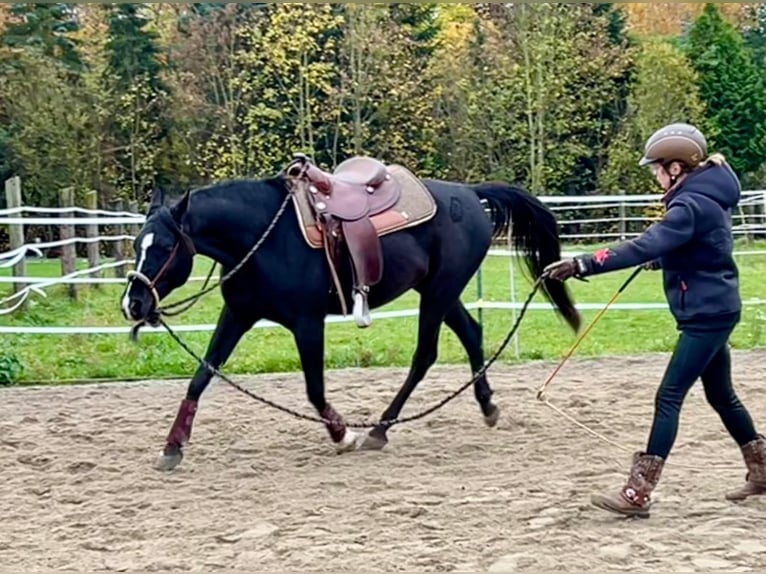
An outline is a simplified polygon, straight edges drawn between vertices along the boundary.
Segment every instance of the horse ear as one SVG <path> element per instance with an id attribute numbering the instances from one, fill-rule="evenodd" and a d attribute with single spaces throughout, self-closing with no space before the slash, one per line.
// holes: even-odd
<path id="1" fill-rule="evenodd" d="M 157 209 L 163 206 L 164 200 L 164 193 L 161 188 L 154 188 L 151 195 L 151 200 L 149 210 L 149 215 Z"/>
<path id="2" fill-rule="evenodd" d="M 162 206 L 164 201 L 164 191 L 160 188 L 154 188 L 152 192 L 151 199 L 151 205 L 158 207 Z"/>
<path id="3" fill-rule="evenodd" d="M 190 198 L 190 191 L 187 191 L 179 201 L 173 207 L 171 211 L 174 219 L 180 226 L 184 217 L 188 210 Z"/>

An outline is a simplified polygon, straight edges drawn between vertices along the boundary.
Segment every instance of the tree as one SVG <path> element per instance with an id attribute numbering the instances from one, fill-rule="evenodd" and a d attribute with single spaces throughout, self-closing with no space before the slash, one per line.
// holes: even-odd
<path id="1" fill-rule="evenodd" d="M 666 3 L 660 2 L 642 2 L 640 3 L 624 3 L 623 8 L 627 15 L 628 26 L 631 33 L 640 38 L 647 38 L 660 37 L 668 39 L 684 32 L 700 14 L 704 8 L 703 4 L 696 2 L 689 3 L 675 2 Z M 719 3 L 719 8 L 726 19 L 732 22 L 739 22 L 745 18 L 749 3 L 727 3 Z"/>
<path id="2" fill-rule="evenodd" d="M 503 169 L 505 154 L 496 152 L 496 145 L 501 138 L 496 132 L 504 121 L 501 113 L 494 113 L 495 105 L 500 105 L 501 98 L 491 98 L 489 92 L 489 72 L 497 72 L 497 80 L 507 79 L 505 63 L 501 57 L 503 50 L 493 49 L 502 42 L 486 21 L 480 18 L 475 5 L 455 4 L 444 4 L 439 11 L 439 23 L 440 33 L 436 40 L 437 47 L 431 60 L 429 73 L 433 83 L 433 114 L 437 131 L 434 144 L 439 151 L 436 169 L 442 177 L 469 180 L 482 178 L 489 172 L 496 173 Z M 512 166 L 517 162 L 506 162 Z"/>
<path id="3" fill-rule="evenodd" d="M 763 73 L 766 73 L 766 3 L 757 3 L 748 5 L 746 21 L 742 27 L 743 34 L 749 47 L 753 52 L 756 63 Z"/>
<path id="4" fill-rule="evenodd" d="M 445 12 L 440 51 L 433 57 L 432 66 L 439 80 L 436 91 L 436 116 L 441 122 L 438 144 L 442 169 L 462 178 L 498 178 L 523 184 L 536 193 L 585 193 L 596 188 L 598 175 L 604 161 L 604 150 L 617 132 L 627 92 L 630 64 L 619 11 L 611 6 L 518 3 L 511 5 L 490 4 L 470 14 L 456 9 Z"/>
<path id="5" fill-rule="evenodd" d="M 239 160 L 244 154 L 241 117 L 246 106 L 245 86 L 238 78 L 241 71 L 237 56 L 243 49 L 242 29 L 256 25 L 242 4 L 192 4 L 188 10 L 179 14 L 178 29 L 170 44 L 170 54 L 173 65 L 167 76 L 174 95 L 170 113 L 174 128 L 173 137 L 174 155 L 185 160 L 178 167 L 178 172 L 187 185 L 196 180 L 203 182 L 215 178 L 236 176 L 245 173 Z"/>
<path id="6" fill-rule="evenodd" d="M 709 134 L 714 135 L 705 122 L 705 112 L 696 83 L 697 77 L 683 52 L 668 41 L 647 39 L 634 49 L 635 55 L 633 59 L 635 67 L 626 113 L 622 120 L 619 135 L 608 150 L 608 162 L 598 182 L 602 193 L 647 193 L 655 187 L 655 182 L 649 171 L 637 165 L 646 141 L 654 131 L 664 125 L 675 122 L 687 122 L 697 125 Z"/>
<path id="7" fill-rule="evenodd" d="M 623 45 L 613 43 L 608 33 L 611 23 L 609 18 L 597 13 L 589 5 L 543 4 L 520 3 L 509 6 L 506 26 L 509 38 L 508 50 L 517 56 L 517 68 L 523 89 L 522 108 L 508 111 L 507 116 L 524 128 L 527 143 L 528 163 L 527 179 L 530 189 L 537 193 L 582 193 L 594 188 L 600 166 L 599 149 L 607 145 L 614 131 L 614 118 L 604 112 L 619 96 L 629 62 Z"/>
<path id="8" fill-rule="evenodd" d="M 92 114 L 81 88 L 68 81 L 70 71 L 64 63 L 37 53 L 20 55 L 22 66 L 8 72 L 0 94 L 0 115 L 4 120 L 9 168 L 25 180 L 25 200 L 31 205 L 58 205 L 57 190 L 72 186 L 79 194 L 90 188 L 94 174 L 94 160 L 98 155 L 91 129 Z M 29 82 L 30 73 L 36 82 Z"/>
<path id="9" fill-rule="evenodd" d="M 106 7 L 109 21 L 108 39 L 105 46 L 106 66 L 103 81 L 103 89 L 114 101 L 111 111 L 111 137 L 108 170 L 112 178 L 124 195 L 134 199 L 141 199 L 151 186 L 157 183 L 158 165 L 168 134 L 168 127 L 163 114 L 169 92 L 161 74 L 165 68 L 157 42 L 157 33 L 147 29 L 148 21 L 141 12 L 141 5 L 129 4 L 118 4 Z"/>
<path id="10" fill-rule="evenodd" d="M 764 79 L 742 37 L 733 25 L 723 19 L 716 5 L 708 3 L 690 30 L 684 44 L 687 55 L 697 73 L 701 97 L 706 106 L 708 119 L 718 135 L 711 141 L 719 151 L 727 155 L 733 168 L 742 177 L 757 170 L 763 165 L 766 154 L 766 99 L 764 95 Z"/>
<path id="11" fill-rule="evenodd" d="M 607 161 L 608 150 L 619 132 L 622 120 L 627 110 L 631 79 L 635 71 L 630 49 L 634 43 L 627 35 L 627 14 L 623 11 L 624 5 L 609 3 L 592 4 L 593 16 L 605 27 L 609 40 L 607 51 L 617 54 L 622 65 L 617 67 L 608 87 L 612 93 L 612 97 L 606 97 L 601 105 L 601 109 L 595 111 L 594 118 L 599 118 L 603 129 L 590 131 L 591 139 L 585 143 L 594 153 L 588 157 L 584 157 L 577 165 L 572 179 L 578 187 L 594 190 L 598 187 L 598 181 Z M 580 19 L 584 26 L 588 27 L 592 26 L 587 19 Z"/>
<path id="12" fill-rule="evenodd" d="M 17 3 L 5 12 L 5 27 L 0 38 L 0 72 L 3 80 L 0 84 L 0 166 L 1 175 L 19 174 L 25 177 L 25 199 L 37 204 L 57 205 L 57 190 L 70 186 L 81 192 L 92 184 L 94 160 L 98 155 L 92 144 L 96 141 L 92 129 L 92 115 L 89 100 L 90 93 L 83 83 L 84 74 L 88 71 L 80 53 L 77 36 L 80 26 L 76 9 L 71 4 L 25 4 Z"/>
<path id="13" fill-rule="evenodd" d="M 11 8 L 9 18 L 10 24 L 7 24 L 2 36 L 2 44 L 14 50 L 37 50 L 46 57 L 55 59 L 61 62 L 71 71 L 82 72 L 83 64 L 77 49 L 77 42 L 72 38 L 79 28 L 75 10 L 72 4 L 58 3 L 45 4 L 21 3 L 14 3 Z"/>
<path id="14" fill-rule="evenodd" d="M 623 6 L 612 3 L 596 3 L 591 5 L 594 16 L 606 18 L 607 22 L 607 31 L 610 42 L 615 45 L 624 45 L 627 41 L 628 16 L 623 10 Z"/>
<path id="15" fill-rule="evenodd" d="M 155 93 L 166 89 L 160 76 L 164 67 L 160 60 L 160 51 L 157 45 L 158 36 L 156 32 L 147 29 L 148 19 L 141 14 L 141 6 L 134 4 L 120 4 L 109 8 L 109 27 L 108 40 L 105 47 L 108 58 L 109 73 L 111 74 L 113 87 L 124 91 L 129 89 L 138 78 L 143 78 Z"/>
<path id="16" fill-rule="evenodd" d="M 273 172 L 282 168 L 294 152 L 302 151 L 322 161 L 325 157 L 315 157 L 327 149 L 335 123 L 336 113 L 332 106 L 332 94 L 337 82 L 337 54 L 339 29 L 343 21 L 334 6 L 327 4 L 272 4 L 248 18 L 245 24 L 238 27 L 236 34 L 237 44 L 233 59 L 234 71 L 233 86 L 238 99 L 232 110 L 231 127 L 221 130 L 204 148 L 211 165 L 218 165 L 217 172 L 226 176 Z"/>
<path id="17" fill-rule="evenodd" d="M 435 47 L 439 28 L 433 5 L 402 4 L 370 6 L 346 4 L 343 11 L 344 22 L 339 61 L 340 76 L 337 91 L 337 144 L 332 142 L 337 151 L 331 159 L 333 163 L 352 154 L 374 153 L 386 161 L 401 163 L 424 174 L 433 173 L 435 152 L 433 145 L 435 128 L 432 112 L 433 92 L 429 66 Z"/>
<path id="18" fill-rule="evenodd" d="M 10 12 L 8 4 L 0 4 L 0 34 L 4 33 L 10 19 Z"/>

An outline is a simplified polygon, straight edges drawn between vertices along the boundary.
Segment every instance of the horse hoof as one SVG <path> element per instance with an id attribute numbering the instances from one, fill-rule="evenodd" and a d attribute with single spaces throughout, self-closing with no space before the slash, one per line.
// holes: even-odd
<path id="1" fill-rule="evenodd" d="M 360 437 L 355 433 L 347 429 L 342 440 L 336 444 L 336 451 L 340 454 L 350 452 L 357 450 Z"/>
<path id="2" fill-rule="evenodd" d="M 499 421 L 500 415 L 500 410 L 495 404 L 491 404 L 489 408 L 489 413 L 484 415 L 484 421 L 486 425 L 490 428 L 494 428 Z"/>
<path id="3" fill-rule="evenodd" d="M 158 458 L 156 464 L 156 469 L 164 472 L 170 471 L 177 467 L 183 461 L 183 453 L 180 448 L 176 451 L 168 453 L 163 452 Z"/>
<path id="4" fill-rule="evenodd" d="M 367 433 L 359 446 L 359 450 L 365 450 L 380 451 L 387 445 L 388 441 L 385 430 L 380 430 L 375 428 Z"/>

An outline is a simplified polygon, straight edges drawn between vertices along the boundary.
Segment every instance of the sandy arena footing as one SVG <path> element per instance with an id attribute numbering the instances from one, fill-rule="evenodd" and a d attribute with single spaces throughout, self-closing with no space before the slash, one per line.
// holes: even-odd
<path id="1" fill-rule="evenodd" d="M 496 429 L 486 429 L 471 390 L 427 419 L 393 429 L 386 451 L 336 455 L 324 429 L 259 405 L 217 380 L 202 398 L 192 439 L 181 467 L 169 474 L 152 468 L 186 387 L 186 381 L 0 390 L 0 563 L 5 569 L 208 570 L 214 569 L 362 571 L 544 570 L 747 571 L 766 565 L 766 499 L 733 505 L 722 498 L 725 491 L 743 482 L 744 470 L 739 452 L 696 385 L 686 401 L 676 448 L 665 470 L 650 520 L 624 520 L 589 506 L 590 492 L 621 486 L 630 455 L 587 434 L 536 400 L 535 392 L 554 364 L 535 363 L 516 367 L 493 367 L 489 379 L 503 413 Z M 579 420 L 630 449 L 643 447 L 651 421 L 653 398 L 668 356 L 572 360 L 550 387 L 549 398 Z M 355 369 L 327 373 L 328 399 L 348 420 L 378 416 L 401 385 L 405 369 Z M 734 353 L 734 383 L 760 429 L 766 429 L 766 351 Z M 236 379 L 282 404 L 310 413 L 300 373 Z M 407 405 L 405 415 L 429 406 L 468 379 L 468 366 L 434 368 Z"/>

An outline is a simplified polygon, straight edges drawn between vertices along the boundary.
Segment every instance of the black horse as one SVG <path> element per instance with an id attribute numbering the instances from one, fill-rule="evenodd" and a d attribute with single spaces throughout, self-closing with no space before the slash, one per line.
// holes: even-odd
<path id="1" fill-rule="evenodd" d="M 342 313 L 325 253 L 308 245 L 300 229 L 297 209 L 291 202 L 274 226 L 273 221 L 291 189 L 284 173 L 269 179 L 229 181 L 190 192 L 168 207 L 160 190 L 154 192 L 144 225 L 135 240 L 136 268 L 123 295 L 122 306 L 126 319 L 152 322 L 161 300 L 186 282 L 191 272 L 194 254 L 201 253 L 220 263 L 225 274 L 239 264 L 271 224 L 273 231 L 240 270 L 221 285 L 224 304 L 204 358 L 216 369 L 227 360 L 244 334 L 260 319 L 270 320 L 292 331 L 301 362 L 309 401 L 325 421 L 330 436 L 339 451 L 361 448 L 380 449 L 386 445 L 388 425 L 380 424 L 361 437 L 348 430 L 342 418 L 324 398 L 324 332 L 326 315 Z M 417 343 L 407 379 L 382 416 L 382 422 L 396 419 L 411 393 L 437 359 L 438 336 L 443 322 L 455 333 L 466 350 L 474 374 L 484 365 L 481 328 L 458 298 L 483 261 L 494 238 L 510 232 L 516 249 L 523 253 L 528 270 L 538 278 L 546 265 L 561 258 L 556 219 L 544 204 L 524 190 L 502 183 L 467 184 L 423 179 L 438 208 L 429 221 L 381 237 L 384 271 L 381 280 L 369 290 L 369 308 L 378 308 L 414 288 L 420 295 Z M 209 370 L 201 365 L 191 380 L 159 460 L 159 468 L 172 469 L 181 462 L 184 447 L 190 437 L 198 400 L 212 377 Z M 580 317 L 563 283 L 545 280 L 544 293 L 573 330 L 579 331 Z M 488 426 L 495 426 L 500 415 L 485 375 L 474 383 L 475 396 Z M 338 270 L 343 286 L 351 279 L 351 266 Z"/>

